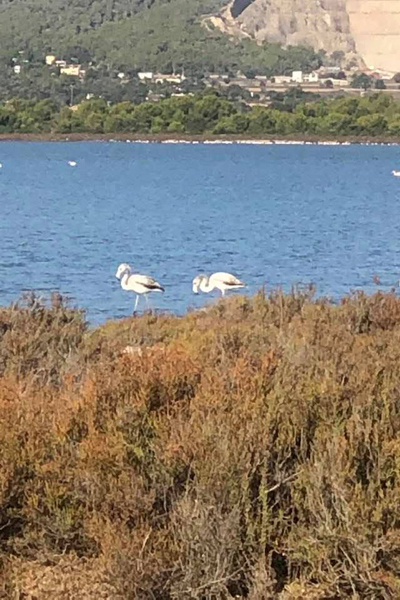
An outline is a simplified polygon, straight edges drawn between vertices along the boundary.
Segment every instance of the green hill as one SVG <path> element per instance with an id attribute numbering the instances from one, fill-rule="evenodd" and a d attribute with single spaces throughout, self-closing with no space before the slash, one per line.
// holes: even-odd
<path id="1" fill-rule="evenodd" d="M 201 77 L 206 72 L 220 72 L 233 74 L 240 70 L 250 75 L 256 73 L 267 75 L 290 72 L 297 69 L 311 70 L 321 65 L 321 57 L 310 48 L 298 47 L 281 48 L 278 44 L 266 43 L 260 46 L 251 40 L 232 39 L 218 30 L 202 26 L 202 17 L 217 12 L 227 0 L 97 0 L 71 0 L 67 4 L 58 0 L 0 0 L 0 100 L 18 97 L 35 99 L 52 98 L 62 105 L 69 101 L 71 82 L 76 86 L 75 101 L 81 100 L 89 92 L 112 101 L 129 100 L 142 101 L 146 93 L 134 80 L 123 90 L 117 76 L 119 70 L 133 76 L 139 69 L 166 72 L 184 69 L 187 76 Z M 53 53 L 66 60 L 74 59 L 87 69 L 88 76 L 83 82 L 53 73 L 43 64 L 47 53 Z M 15 74 L 11 68 L 16 64 L 22 64 L 21 74 Z"/>
<path id="2" fill-rule="evenodd" d="M 107 22 L 117 22 L 122 19 L 129 19 L 142 10 L 147 9 L 153 4 L 154 0 L 70 0 L 67 4 L 62 0 L 0 0 L 0 33 L 1 37 L 0 58 L 8 59 L 22 50 L 27 51 L 32 56 L 41 57 L 44 52 L 54 50 L 59 51 L 66 50 L 68 45 L 78 43 L 85 45 L 85 40 L 88 34 L 98 29 Z"/>
<path id="3" fill-rule="evenodd" d="M 43 60 L 45 53 L 52 52 L 69 60 L 73 55 L 81 62 L 102 62 L 110 68 L 152 69 L 165 70 L 183 67 L 191 71 L 214 70 L 256 69 L 261 72 L 315 66 L 319 59 L 311 49 L 294 49 L 282 50 L 277 44 L 267 44 L 260 46 L 250 40 L 244 41 L 233 41 L 219 31 L 211 31 L 201 26 L 201 16 L 217 11 L 224 4 L 225 0 L 122 0 L 72 0 L 67 4 L 58 0 L 0 0 L 0 62 L 9 64 L 13 57 L 21 56 L 31 61 Z"/>

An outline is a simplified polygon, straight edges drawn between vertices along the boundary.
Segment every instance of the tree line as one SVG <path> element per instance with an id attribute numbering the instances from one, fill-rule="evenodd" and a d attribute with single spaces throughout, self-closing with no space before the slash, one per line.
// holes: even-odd
<path id="1" fill-rule="evenodd" d="M 365 97 L 346 97 L 331 100 L 305 101 L 292 102 L 274 101 L 269 107 L 259 106 L 250 107 L 241 102 L 233 102 L 217 92 L 209 90 L 192 96 L 171 97 L 157 102 L 144 102 L 137 104 L 128 101 L 111 104 L 102 99 L 93 99 L 82 103 L 73 110 L 68 107 L 60 108 L 54 101 L 46 99 L 38 102 L 27 100 L 16 99 L 0 104 L 0 133 L 106 133 L 216 135 L 230 134 L 269 135 L 317 135 L 329 137 L 338 136 L 400 136 L 400 103 L 386 95 L 375 93 Z"/>

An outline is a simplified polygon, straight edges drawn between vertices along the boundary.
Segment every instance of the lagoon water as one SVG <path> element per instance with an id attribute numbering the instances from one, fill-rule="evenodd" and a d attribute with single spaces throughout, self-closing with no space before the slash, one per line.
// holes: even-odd
<path id="1" fill-rule="evenodd" d="M 400 168 L 400 146 L 233 145 L 109 143 L 103 142 L 1 142 L 0 147 L 0 203 L 0 306 L 18 300 L 23 290 L 37 290 L 46 296 L 55 289 L 67 294 L 73 304 L 86 309 L 90 322 L 94 324 L 132 314 L 134 296 L 122 291 L 114 275 L 119 262 L 129 262 L 140 272 L 154 276 L 167 287 L 165 295 L 153 294 L 150 299 L 152 307 L 179 313 L 208 303 L 219 294 L 194 296 L 190 282 L 197 273 L 223 270 L 235 273 L 249 284 L 245 293 L 253 293 L 265 285 L 267 290 L 279 286 L 286 290 L 296 283 L 315 283 L 318 293 L 336 298 L 353 290 L 375 291 L 374 274 L 381 278 L 379 289 L 388 290 L 400 280 L 400 179 L 391 176 L 391 170 Z M 76 167 L 68 166 L 69 159 L 78 162 Z M 141 298 L 139 309 L 146 305 Z"/>

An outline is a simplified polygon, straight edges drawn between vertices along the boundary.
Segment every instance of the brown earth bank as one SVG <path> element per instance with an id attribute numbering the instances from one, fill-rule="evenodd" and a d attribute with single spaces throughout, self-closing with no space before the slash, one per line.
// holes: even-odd
<path id="1" fill-rule="evenodd" d="M 148 313 L 89 329 L 82 311 L 69 308 L 58 294 L 45 303 L 31 294 L 15 306 L 0 308 L 0 599 L 216 600 L 322 600 L 345 599 L 387 600 L 400 597 L 400 299 L 396 293 L 350 294 L 337 303 L 315 297 L 313 288 L 295 289 L 289 294 L 262 290 L 253 297 L 232 296 L 181 317 Z"/>
<path id="2" fill-rule="evenodd" d="M 326 142 L 342 144 L 350 143 L 355 144 L 400 144 L 400 136 L 323 136 L 295 134 L 289 136 L 269 135 L 258 136 L 250 135 L 205 135 L 147 134 L 121 133 L 89 133 L 81 132 L 68 134 L 54 133 L 0 133 L 0 141 L 51 142 L 60 142 L 95 141 L 99 142 L 120 141 L 159 143 L 168 142 L 185 142 L 189 143 L 216 142 L 220 141 L 235 143 L 250 141 L 262 143 L 281 142 L 288 142 L 321 143 Z"/>

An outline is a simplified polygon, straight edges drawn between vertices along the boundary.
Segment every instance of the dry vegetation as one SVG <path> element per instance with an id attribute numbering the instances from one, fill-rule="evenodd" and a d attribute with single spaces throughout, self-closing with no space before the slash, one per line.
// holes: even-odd
<path id="1" fill-rule="evenodd" d="M 70 309 L 56 296 L 48 307 L 32 297 L 17 307 L 0 308 L 0 599 L 220 600 L 243 597 L 252 600 L 392 599 L 400 596 L 400 300 L 394 293 L 350 296 L 337 305 L 296 290 L 289 294 L 273 293 L 252 298 L 234 297 L 182 318 L 150 315 L 108 323 L 94 331 L 87 328 L 83 313 Z"/>

